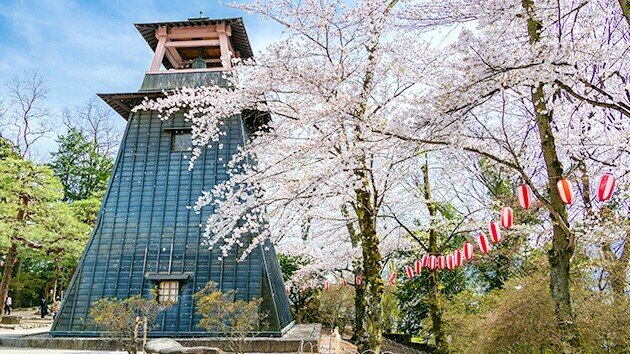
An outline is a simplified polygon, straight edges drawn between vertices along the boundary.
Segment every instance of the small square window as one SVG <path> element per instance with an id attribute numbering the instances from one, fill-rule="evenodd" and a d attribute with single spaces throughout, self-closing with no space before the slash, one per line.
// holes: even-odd
<path id="1" fill-rule="evenodd" d="M 175 152 L 190 151 L 192 148 L 192 130 L 173 130 L 171 134 L 171 152 Z"/>
<path id="2" fill-rule="evenodd" d="M 169 302 L 176 303 L 178 299 L 179 291 L 179 281 L 166 280 L 164 281 L 159 281 L 158 288 L 158 302 Z"/>

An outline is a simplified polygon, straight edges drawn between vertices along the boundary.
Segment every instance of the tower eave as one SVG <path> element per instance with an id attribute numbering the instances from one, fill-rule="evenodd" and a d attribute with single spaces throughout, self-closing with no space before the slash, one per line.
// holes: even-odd
<path id="1" fill-rule="evenodd" d="M 126 120 L 134 107 L 141 103 L 145 98 L 152 99 L 165 96 L 165 91 L 155 91 L 153 92 L 139 92 L 117 93 L 100 93 L 96 95 L 100 98 L 119 114 Z"/>
<path id="2" fill-rule="evenodd" d="M 122 117 L 127 120 L 133 108 L 139 104 L 145 99 L 153 99 L 166 96 L 169 91 L 145 91 L 141 92 L 117 93 L 108 93 L 110 94 L 101 93 L 96 95 L 105 102 Z M 265 127 L 271 120 L 269 112 L 258 111 L 254 110 L 248 110 L 243 112 L 244 122 L 250 131 L 254 131 Z"/>
<path id="3" fill-rule="evenodd" d="M 240 52 L 241 58 L 250 58 L 254 56 L 242 18 L 237 18 L 211 19 L 203 18 L 184 21 L 157 22 L 151 23 L 136 23 L 135 26 L 152 50 L 155 51 L 157 47 L 158 41 L 155 34 L 156 29 L 160 27 L 172 28 L 173 27 L 191 27 L 217 25 L 223 23 L 232 27 L 232 34 L 231 39 L 235 49 Z M 166 69 L 171 69 L 172 65 L 165 57 L 162 62 Z"/>

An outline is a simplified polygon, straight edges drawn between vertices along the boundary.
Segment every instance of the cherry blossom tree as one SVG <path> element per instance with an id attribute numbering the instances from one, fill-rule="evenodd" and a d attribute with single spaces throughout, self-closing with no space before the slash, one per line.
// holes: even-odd
<path id="1" fill-rule="evenodd" d="M 628 31 L 627 2 L 588 1 L 514 0 L 467 2 L 451 0 L 426 1 L 307 1 L 271 0 L 232 4 L 239 9 L 256 13 L 285 26 L 287 38 L 271 45 L 254 61 L 235 62 L 234 69 L 225 73 L 229 87 L 184 88 L 135 108 L 160 111 L 164 120 L 182 109 L 191 122 L 194 148 L 190 168 L 206 148 L 222 148 L 219 141 L 225 119 L 247 111 L 270 112 L 272 120 L 244 139 L 240 152 L 229 161 L 230 178 L 201 195 L 194 208 L 212 207 L 214 212 L 206 224 L 207 241 L 227 253 L 234 245 L 256 247 L 266 240 L 287 242 L 299 254 L 317 254 L 310 265 L 297 273 L 297 277 L 337 270 L 344 260 L 359 260 L 365 287 L 365 336 L 359 338 L 359 350 L 380 350 L 382 324 L 381 311 L 383 254 L 410 245 L 399 240 L 414 236 L 408 230 L 421 205 L 429 209 L 429 219 L 436 218 L 432 196 L 405 188 L 405 181 L 424 164 L 427 150 L 438 150 L 454 182 L 467 180 L 454 165 L 467 165 L 481 157 L 512 170 L 533 190 L 539 208 L 545 211 L 551 291 L 558 326 L 567 352 L 584 347 L 572 311 L 570 284 L 571 260 L 578 244 L 589 242 L 584 236 L 603 225 L 584 209 L 603 210 L 586 197 L 593 184 L 586 180 L 605 171 L 615 171 L 622 185 L 627 184 L 630 146 L 629 132 L 630 98 L 627 72 Z M 565 206 L 555 185 L 562 178 L 578 181 L 581 200 Z M 606 255 L 615 257 L 614 240 L 600 247 Z M 432 40 L 435 33 L 450 31 L 444 41 Z M 617 216 L 622 218 L 627 199 L 620 199 Z M 461 203 L 476 203 L 471 195 Z M 436 247 L 419 243 L 427 251 Z"/>
<path id="2" fill-rule="evenodd" d="M 421 150 L 414 141 L 409 143 L 373 131 L 371 127 L 388 125 L 392 122 L 411 122 L 407 101 L 417 93 L 416 84 L 399 63 L 410 62 L 418 49 L 416 45 L 400 46 L 401 41 L 416 42 L 416 36 L 392 22 L 407 5 L 398 1 L 365 0 L 350 4 L 340 0 L 327 2 L 312 0 L 298 2 L 281 0 L 232 5 L 237 8 L 257 13 L 286 27 L 288 38 L 272 45 L 254 61 L 237 62 L 233 71 L 225 74 L 230 83 L 228 88 L 214 87 L 189 88 L 178 90 L 164 98 L 145 102 L 136 109 L 159 110 L 165 120 L 180 109 L 191 120 L 194 148 L 190 167 L 206 147 L 221 148 L 218 141 L 225 118 L 248 110 L 270 112 L 273 120 L 253 134 L 228 164 L 232 171 L 230 179 L 203 193 L 195 205 L 196 210 L 212 205 L 214 212 L 207 222 L 206 235 L 211 246 L 218 245 L 226 254 L 233 245 L 244 246 L 248 241 L 250 250 L 269 238 L 275 243 L 292 238 L 306 240 L 308 253 L 323 253 L 298 274 L 337 269 L 340 259 L 359 259 L 365 294 L 366 313 L 362 320 L 365 334 L 358 339 L 360 350 L 380 351 L 382 337 L 383 255 L 398 247 L 408 247 L 410 243 L 401 241 L 399 227 L 389 217 L 414 199 L 397 183 L 419 167 Z M 399 220 L 409 220 L 412 216 L 400 216 Z"/>
<path id="3" fill-rule="evenodd" d="M 448 1 L 415 4 L 415 9 L 402 17 L 409 25 L 429 31 L 438 28 L 459 28 L 459 34 L 452 45 L 434 48 L 442 60 L 435 68 L 435 77 L 428 83 L 434 90 L 417 101 L 418 114 L 434 117 L 428 134 L 425 121 L 418 122 L 414 135 L 408 129 L 383 131 L 386 136 L 397 136 L 406 141 L 415 140 L 421 145 L 449 146 L 462 154 L 477 154 L 512 169 L 530 186 L 540 206 L 547 211 L 552 235 L 549 241 L 550 285 L 559 330 L 568 352 L 584 346 L 572 312 L 570 284 L 571 259 L 577 246 L 583 203 L 565 206 L 556 187 L 560 179 L 567 178 L 573 181 L 608 170 L 614 171 L 620 178 L 627 178 L 629 136 L 630 94 L 628 87 L 628 61 L 624 60 L 628 47 L 628 24 L 622 15 L 623 3 L 599 1 L 580 2 L 535 0 L 470 2 Z M 585 196 L 590 185 L 582 183 L 580 192 Z M 436 130 L 441 130 L 441 139 L 434 139 Z"/>

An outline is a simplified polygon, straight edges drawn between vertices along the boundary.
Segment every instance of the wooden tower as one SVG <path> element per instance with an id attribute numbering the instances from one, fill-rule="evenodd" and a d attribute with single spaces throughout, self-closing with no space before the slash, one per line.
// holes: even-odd
<path id="1" fill-rule="evenodd" d="M 212 212 L 209 207 L 197 214 L 188 209 L 202 192 L 227 179 L 226 164 L 248 135 L 269 117 L 257 112 L 247 112 L 225 119 L 225 134 L 216 145 L 203 151 L 193 170 L 188 169 L 191 144 L 190 122 L 186 122 L 181 114 L 163 122 L 154 111 L 132 112 L 132 108 L 145 98 L 160 97 L 164 91 L 185 86 L 226 85 L 221 73 L 230 69 L 231 55 L 244 58 L 252 57 L 252 50 L 241 18 L 221 19 L 196 18 L 178 22 L 135 24 L 138 30 L 155 53 L 151 65 L 138 92 L 98 95 L 127 120 L 126 129 L 96 224 L 62 302 L 62 306 L 50 332 L 54 336 L 99 336 L 98 329 L 90 326 L 87 320 L 90 307 L 98 299 L 111 297 L 124 298 L 135 295 L 149 296 L 152 289 L 157 288 L 159 298 L 172 300 L 176 303 L 158 317 L 157 326 L 149 335 L 185 337 L 219 335 L 205 332 L 197 326 L 201 316 L 196 313 L 193 295 L 209 281 L 215 281 L 223 291 L 235 289 L 239 299 L 262 298 L 267 325 L 262 335 L 279 336 L 293 324 L 278 261 L 273 246 L 269 244 L 258 247 L 242 262 L 236 261 L 243 249 L 234 249 L 229 257 L 221 257 L 219 246 L 210 250 L 204 245 L 201 226 Z"/>

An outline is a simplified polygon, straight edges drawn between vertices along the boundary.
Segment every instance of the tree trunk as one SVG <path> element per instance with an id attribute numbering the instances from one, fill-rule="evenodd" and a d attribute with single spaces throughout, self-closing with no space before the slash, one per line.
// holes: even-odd
<path id="1" fill-rule="evenodd" d="M 13 307 L 18 307 L 22 304 L 21 299 L 21 295 L 22 295 L 19 289 L 15 287 L 11 293 Z M 14 279 L 20 275 L 22 271 L 23 266 L 23 262 L 19 260 L 20 259 L 16 257 L 16 259 L 14 269 L 12 279 Z M 8 283 L 9 287 L 8 290 L 10 290 L 10 287 L 11 283 Z"/>
<path id="2" fill-rule="evenodd" d="M 351 341 L 357 342 L 359 338 L 365 336 L 365 332 L 363 322 L 365 318 L 365 308 L 366 304 L 365 299 L 366 296 L 365 287 L 362 282 L 362 284 L 358 285 L 355 284 L 355 310 L 354 329 L 354 333 Z"/>
<path id="3" fill-rule="evenodd" d="M 429 312 L 432 323 L 432 331 L 434 335 L 436 346 L 436 353 L 448 353 L 448 348 L 444 331 L 442 327 L 442 316 L 441 293 L 439 287 L 439 280 L 437 270 L 431 270 L 429 276 L 428 302 Z M 435 219 L 437 215 L 437 211 L 435 206 L 431 199 L 431 190 L 428 171 L 428 162 L 422 167 L 424 182 L 423 186 L 425 201 L 431 220 L 429 230 L 429 252 L 432 254 L 438 254 L 437 236 L 435 228 Z"/>
<path id="4" fill-rule="evenodd" d="M 621 8 L 622 9 L 622 13 L 626 20 L 629 26 L 630 26 L 630 0 L 618 0 Z"/>
<path id="5" fill-rule="evenodd" d="M 2 311 L 0 318 L 1 319 L 4 312 L 5 301 L 8 293 L 8 286 L 12 278 L 12 275 L 16 259 L 17 259 L 17 244 L 13 240 L 6 256 L 4 271 L 0 285 L 0 304 Z"/>
<path id="6" fill-rule="evenodd" d="M 363 269 L 360 258 L 353 261 L 353 273 L 355 277 L 355 308 L 354 331 L 351 341 L 356 342 L 365 335 L 363 322 L 365 313 L 365 285 L 356 283 L 356 277 L 358 276 L 363 277 Z M 348 222 L 346 226 L 349 234 L 352 246 L 356 247 L 360 245 L 360 241 L 358 238 L 353 222 Z M 349 214 L 347 206 L 345 204 L 342 208 L 342 216 L 347 219 L 349 218 Z"/>
<path id="7" fill-rule="evenodd" d="M 571 258 L 575 249 L 575 235 L 567 230 L 569 224 L 566 208 L 555 185 L 563 176 L 563 168 L 557 154 L 551 123 L 552 115 L 547 106 L 542 84 L 532 89 L 531 99 L 535 109 L 536 121 L 540 137 L 542 151 L 547 171 L 547 189 L 550 204 L 550 218 L 553 224 L 553 234 L 552 247 L 548 254 L 550 266 L 550 286 L 558 327 L 563 341 L 567 346 L 566 351 L 572 351 L 572 348 L 583 348 L 584 344 L 578 330 L 572 308 L 570 286 L 570 272 Z"/>
<path id="8" fill-rule="evenodd" d="M 382 341 L 382 330 L 383 325 L 382 302 L 384 291 L 384 284 L 381 274 L 381 261 L 382 259 L 379 248 L 379 240 L 376 231 L 375 212 L 371 203 L 371 196 L 368 191 L 366 178 L 363 175 L 363 188 L 357 190 L 357 197 L 356 214 L 357 214 L 363 259 L 363 276 L 362 283 L 365 287 L 365 315 L 363 319 L 364 330 L 365 334 L 359 338 L 357 343 L 359 352 L 370 350 L 376 353 L 380 353 Z"/>
<path id="9" fill-rule="evenodd" d="M 5 267 L 2 279 L 0 282 L 0 307 L 4 313 L 5 300 L 8 293 L 8 287 L 12 278 L 13 269 L 17 260 L 17 241 L 12 237 L 10 247 L 7 254 L 5 262 Z M 27 196 L 21 196 L 19 200 L 20 205 L 19 206 L 16 221 L 19 223 L 23 222 L 26 218 L 26 207 L 28 206 L 29 200 Z M 17 230 L 13 230 L 13 232 L 17 232 Z"/>
<path id="10" fill-rule="evenodd" d="M 550 288 L 558 327 L 564 347 L 564 352 L 573 352 L 577 349 L 584 349 L 584 343 L 577 328 L 571 302 L 570 279 L 570 272 L 571 258 L 575 249 L 575 236 L 568 228 L 568 218 L 565 206 L 561 199 L 556 187 L 557 182 L 563 175 L 563 167 L 558 157 L 552 127 L 552 112 L 547 105 L 543 83 L 538 83 L 531 91 L 531 100 L 535 110 L 536 122 L 540 137 L 541 148 L 547 172 L 547 190 L 549 197 L 549 212 L 553 227 L 553 233 L 552 248 L 547 252 L 550 265 Z M 530 43 L 533 47 L 539 42 L 542 23 L 536 18 L 534 0 L 522 0 L 522 5 L 527 14 L 527 29 Z"/>

